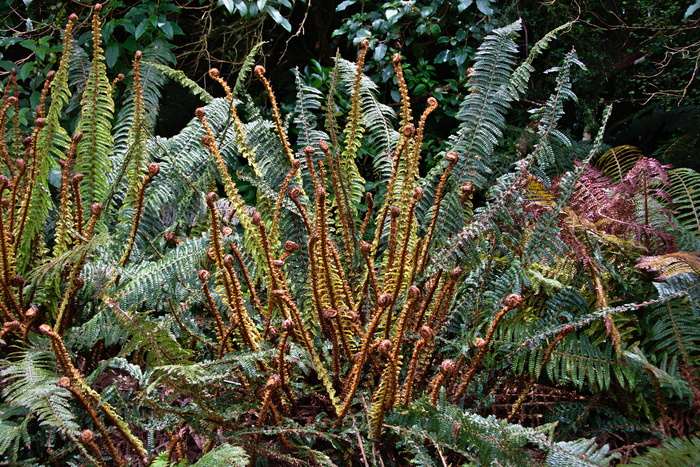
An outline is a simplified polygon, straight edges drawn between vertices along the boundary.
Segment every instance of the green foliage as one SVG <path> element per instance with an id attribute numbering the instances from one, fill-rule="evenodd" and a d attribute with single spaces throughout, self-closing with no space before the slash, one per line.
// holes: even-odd
<path id="1" fill-rule="evenodd" d="M 285 8 L 291 9 L 295 0 L 267 0 L 263 1 L 227 0 L 218 0 L 218 4 L 224 6 L 229 13 L 238 13 L 243 19 L 253 19 L 265 15 L 269 15 L 273 20 L 277 24 L 291 33 L 292 27 L 288 20 L 281 14 L 280 9 Z"/>

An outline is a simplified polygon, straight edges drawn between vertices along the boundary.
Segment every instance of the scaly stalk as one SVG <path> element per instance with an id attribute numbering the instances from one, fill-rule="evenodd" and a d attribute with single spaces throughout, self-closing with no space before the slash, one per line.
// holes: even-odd
<path id="1" fill-rule="evenodd" d="M 134 246 L 139 225 L 143 215 L 144 200 L 145 196 L 145 191 L 148 184 L 159 172 L 160 168 L 158 164 L 153 162 L 148 165 L 148 172 L 144 177 L 137 193 L 136 198 L 136 207 L 132 224 L 127 243 L 127 246 L 125 251 L 119 262 L 120 266 L 124 267 L 128 261 Z"/>
<path id="2" fill-rule="evenodd" d="M 489 345 L 492 339 L 498 324 L 504 315 L 509 311 L 519 306 L 522 302 L 522 296 L 518 294 L 511 294 L 505 298 L 505 305 L 499 313 L 497 313 L 484 339 L 480 344 L 479 351 L 462 381 L 457 388 L 451 402 L 456 404 L 460 401 L 466 392 L 466 390 L 474 375 L 481 361 L 488 350 Z"/>

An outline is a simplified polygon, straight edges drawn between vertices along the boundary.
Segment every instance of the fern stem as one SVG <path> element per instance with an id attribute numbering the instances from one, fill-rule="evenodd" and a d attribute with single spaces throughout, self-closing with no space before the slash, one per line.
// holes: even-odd
<path id="1" fill-rule="evenodd" d="M 226 342 L 224 339 L 224 325 L 222 317 L 212 297 L 208 286 L 208 282 L 211 275 L 207 270 L 200 270 L 198 273 L 198 277 L 202 284 L 202 291 L 205 298 L 205 306 L 212 316 L 215 322 L 218 342 L 219 346 L 217 355 L 219 359 L 226 353 Z"/>
<path id="2" fill-rule="evenodd" d="M 344 391 L 342 397 L 344 401 L 336 422 L 336 426 L 339 426 L 351 406 L 352 400 L 359 385 L 360 379 L 364 365 L 368 358 L 369 351 L 375 334 L 385 310 L 392 305 L 391 295 L 386 293 L 379 296 L 376 302 L 375 309 L 372 315 L 372 320 L 368 327 L 358 353 L 355 357 L 355 362 L 347 378 Z"/>
<path id="3" fill-rule="evenodd" d="M 84 219 L 83 214 L 83 207 L 81 193 L 80 189 L 80 185 L 84 177 L 84 174 L 75 174 L 71 179 L 75 202 L 76 209 L 75 218 L 75 229 L 77 233 L 81 236 L 83 235 Z"/>
<path id="4" fill-rule="evenodd" d="M 298 159 L 293 159 L 291 163 L 292 167 L 284 178 L 282 185 L 278 193 L 272 218 L 270 223 L 271 227 L 271 237 L 274 239 L 279 239 L 279 217 L 283 200 L 287 192 L 290 181 L 298 171 L 301 165 L 301 161 Z M 273 240 L 273 244 L 278 244 L 279 240 Z"/>
<path id="5" fill-rule="evenodd" d="M 354 221 L 350 204 L 349 189 L 345 184 L 343 173 L 344 169 L 337 158 L 333 158 L 330 149 L 326 141 L 320 140 L 319 145 L 328 162 L 331 184 L 334 193 L 336 197 L 335 202 L 341 226 L 341 237 L 343 241 L 344 253 L 346 263 L 349 267 L 352 262 L 352 254 L 356 249 L 356 237 Z"/>
<path id="6" fill-rule="evenodd" d="M 238 263 L 245 283 L 247 287 L 255 309 L 261 317 L 270 319 L 271 313 L 270 311 L 265 313 L 259 297 L 257 293 L 247 267 L 243 259 L 242 253 L 234 242 L 230 242 L 229 246 L 235 257 Z M 266 335 L 267 327 L 265 333 Z"/>
<path id="7" fill-rule="evenodd" d="M 428 388 L 428 391 L 430 395 L 430 404 L 437 408 L 438 397 L 440 388 L 446 379 L 448 377 L 453 373 L 456 368 L 456 364 L 450 359 L 446 359 L 441 363 L 438 376 L 431 382 Z"/>
<path id="8" fill-rule="evenodd" d="M 72 167 L 75 161 L 74 159 L 77 146 L 83 136 L 83 132 L 75 132 L 65 160 L 58 163 L 61 165 L 61 182 L 59 195 L 60 203 L 58 213 L 58 218 L 56 224 L 54 255 L 57 256 L 69 250 L 71 242 L 70 232 L 75 230 L 75 222 L 72 210 L 72 204 L 70 194 L 70 183 Z"/>
<path id="9" fill-rule="evenodd" d="M 397 320 L 395 331 L 391 339 L 384 339 L 382 343 L 389 347 L 387 354 L 387 363 L 382 374 L 379 386 L 372 395 L 373 402 L 368 412 L 368 416 L 370 423 L 370 437 L 379 440 L 383 427 L 383 422 L 386 412 L 394 407 L 398 385 L 398 377 L 401 370 L 401 363 L 400 352 L 402 347 L 404 335 L 409 314 L 414 311 L 417 304 L 421 297 L 420 289 L 414 285 L 408 287 L 406 302 Z"/>
<path id="10" fill-rule="evenodd" d="M 238 324 L 240 328 L 241 336 L 246 344 L 252 351 L 259 351 L 259 343 L 262 340 L 247 313 L 242 300 L 242 292 L 236 271 L 233 266 L 234 260 L 233 256 L 229 254 L 223 258 L 223 263 L 225 268 L 224 277 L 225 287 L 230 306 L 236 314 Z M 231 326 L 235 323 L 232 319 Z"/>
<path id="11" fill-rule="evenodd" d="M 377 220 L 374 239 L 372 245 L 374 254 L 378 248 L 380 240 L 385 226 L 387 216 L 391 214 L 392 206 L 390 200 L 395 198 L 396 185 L 398 184 L 399 174 L 399 166 L 404 158 L 403 154 L 408 147 L 408 142 L 415 134 L 415 125 L 409 124 L 403 127 L 402 137 L 399 141 L 392 160 L 392 172 L 389 179 L 385 201 Z"/>
<path id="12" fill-rule="evenodd" d="M 474 375 L 481 361 L 488 350 L 489 345 L 492 339 L 498 324 L 504 315 L 509 311 L 519 306 L 522 302 L 522 296 L 515 294 L 510 294 L 506 299 L 506 305 L 496 314 L 488 330 L 485 338 L 480 344 L 479 351 L 462 381 L 457 388 L 451 402 L 456 404 L 460 401 L 466 392 L 466 390 Z"/>
<path id="13" fill-rule="evenodd" d="M 217 209 L 214 203 L 218 197 L 215 192 L 210 192 L 205 196 L 206 203 L 210 213 L 210 241 L 212 246 L 208 252 L 214 261 L 219 271 L 221 271 L 221 276 L 223 283 L 224 293 L 230 308 L 235 314 L 238 300 L 232 289 L 231 278 L 227 269 L 224 263 L 224 252 L 220 237 L 221 233 L 219 214 Z M 222 334 L 222 346 L 227 340 L 228 336 L 237 323 L 243 326 L 243 323 L 239 323 L 232 318 L 229 329 Z M 252 345 L 249 339 L 245 344 Z"/>
<path id="14" fill-rule="evenodd" d="M 445 156 L 445 160 L 448 161 L 448 165 L 440 179 L 432 208 L 433 214 L 427 233 L 424 238 L 421 250 L 420 249 L 417 271 L 424 271 L 428 257 L 429 247 L 437 225 L 440 207 L 443 197 L 444 186 L 450 173 L 458 161 L 458 157 L 457 153 L 450 151 Z"/>
<path id="15" fill-rule="evenodd" d="M 127 243 L 127 246 L 119 262 L 119 266 L 125 266 L 128 261 L 134 246 L 139 225 L 143 215 L 143 210 L 145 194 L 145 191 L 148 184 L 159 172 L 160 168 L 158 164 L 153 162 L 148 165 L 148 174 L 144 176 L 143 180 L 138 190 L 136 197 L 136 207 L 132 224 Z"/>
<path id="16" fill-rule="evenodd" d="M 31 207 L 34 189 L 37 182 L 39 160 L 38 159 L 38 153 L 36 144 L 39 132 L 46 126 L 46 120 L 43 118 L 38 118 L 34 120 L 35 126 L 27 145 L 27 158 L 26 165 L 28 168 L 27 178 L 24 189 L 23 198 L 20 205 L 17 229 L 12 232 L 16 232 L 17 240 L 15 243 L 14 257 L 18 258 L 20 246 L 23 242 L 19 239 L 24 237 L 25 233 L 25 228 Z M 30 265 L 32 261 L 31 252 L 24 252 L 29 257 L 24 262 Z"/>
<path id="17" fill-rule="evenodd" d="M 62 377 L 56 385 L 70 391 L 71 393 L 81 404 L 85 408 L 93 422 L 102 436 L 102 439 L 115 463 L 120 467 L 125 466 L 126 462 L 119 453 L 113 443 L 110 434 L 104 426 L 93 407 L 81 392 L 76 388 L 72 386 L 71 381 L 69 377 Z M 101 453 L 92 439 L 85 432 L 90 430 L 83 430 L 79 439 L 86 444 L 91 444 L 100 459 L 102 458 Z M 106 465 L 103 458 L 103 465 Z"/>
<path id="18" fill-rule="evenodd" d="M 6 198 L 0 198 L 0 255 L 2 263 L 2 274 L 0 277 L 0 288 L 2 289 L 3 301 L 3 317 L 4 321 L 13 321 L 19 319 L 22 309 L 21 304 L 10 288 L 11 283 L 14 275 L 14 257 L 9 241 L 12 237 L 12 233 L 5 226 L 5 217 L 4 212 L 5 208 L 12 208 Z M 8 185 L 9 180 L 5 175 L 0 175 L 0 196 L 4 191 Z"/>
<path id="19" fill-rule="evenodd" d="M 84 445 L 88 452 L 90 452 L 101 466 L 105 466 L 107 465 L 97 445 L 94 441 L 94 434 L 90 429 L 86 429 L 81 432 L 78 438 Z M 124 465 L 119 463 L 118 458 L 114 458 L 118 465 Z"/>
<path id="20" fill-rule="evenodd" d="M 395 269 L 387 267 L 387 273 L 390 283 L 385 285 L 390 291 L 393 286 L 392 295 L 393 293 L 392 302 L 395 302 L 399 294 L 403 288 L 404 276 L 409 272 L 408 282 L 413 279 L 413 270 L 407 272 L 405 267 L 408 254 L 408 247 L 411 236 L 410 231 L 412 227 L 414 218 L 414 211 L 417 204 L 423 196 L 423 189 L 417 186 L 414 191 L 412 203 L 409 207 L 407 218 L 404 224 L 406 228 L 403 235 L 401 249 L 398 256 L 398 262 Z M 385 329 L 385 338 L 388 338 L 391 324 L 391 309 L 388 314 Z M 395 282 L 391 283 L 395 276 Z"/>
<path id="21" fill-rule="evenodd" d="M 416 369 L 419 361 L 422 357 L 422 352 L 427 344 L 435 339 L 435 331 L 428 326 L 422 326 L 418 331 L 421 338 L 416 342 L 409 365 L 408 373 L 405 380 L 403 392 L 403 404 L 407 406 L 412 398 L 413 386 L 416 374 Z"/>
<path id="22" fill-rule="evenodd" d="M 295 325 L 293 320 L 284 320 L 281 325 L 283 334 L 277 347 L 278 353 L 277 371 L 281 381 L 281 386 L 294 411 L 296 410 L 297 402 L 288 380 L 288 376 L 289 371 L 286 362 L 285 355 L 288 350 L 287 340 L 291 332 L 293 332 Z"/>
<path id="23" fill-rule="evenodd" d="M 55 324 L 57 335 L 62 335 L 65 330 L 65 326 L 70 318 L 69 313 L 72 307 L 77 291 L 84 285 L 84 279 L 79 277 L 80 272 L 87 261 L 87 251 L 85 251 L 73 265 L 67 279 L 67 286 L 57 313 Z M 86 240 L 88 241 L 92 238 L 96 224 L 103 210 L 103 205 L 100 203 L 94 203 L 91 207 L 91 217 L 86 228 L 85 233 Z"/>
<path id="24" fill-rule="evenodd" d="M 12 167 L 10 156 L 10 152 L 8 151 L 6 145 L 7 133 L 7 112 L 9 108 L 15 106 L 18 100 L 16 96 L 10 96 L 3 100 L 2 107 L 0 107 L 0 158 L 4 163 L 7 169 L 11 171 Z M 8 96 L 8 90 L 6 90 L 3 96 Z"/>
<path id="25" fill-rule="evenodd" d="M 12 185 L 9 206 L 12 208 L 9 210 L 8 229 L 9 232 L 15 232 L 15 213 L 20 211 L 18 208 L 20 203 L 17 202 L 17 198 L 23 194 L 25 186 L 21 179 L 27 174 L 27 162 L 22 159 L 16 159 L 14 163 L 17 169 L 12 179 Z M 27 149 L 28 154 L 29 149 Z"/>

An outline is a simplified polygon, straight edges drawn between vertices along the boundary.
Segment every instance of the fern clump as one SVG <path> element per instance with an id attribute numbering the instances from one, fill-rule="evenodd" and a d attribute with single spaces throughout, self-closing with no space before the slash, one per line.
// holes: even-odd
<path id="1" fill-rule="evenodd" d="M 298 101 L 291 116 L 283 117 L 263 66 L 253 68 L 269 99 L 270 117 L 253 106 L 240 85 L 256 57 L 251 54 L 233 89 L 216 68 L 208 73 L 224 94 L 216 98 L 166 65 L 168 53 L 155 46 L 136 54 L 132 74 L 121 83 L 107 80 L 97 6 L 92 22 L 93 47 L 83 91 L 70 87 L 71 57 L 87 55 L 71 38 L 74 19 L 67 26 L 64 56 L 21 149 L 12 117 L 20 110 L 13 76 L 2 96 L 0 256 L 2 413 L 0 451 L 13 462 L 31 461 L 128 465 L 245 465 L 267 459 L 275 465 L 307 465 L 390 461 L 396 464 L 446 462 L 533 464 L 540 458 L 553 465 L 609 465 L 612 441 L 647 442 L 669 430 L 665 412 L 693 402 L 698 363 L 696 253 L 675 251 L 693 239 L 694 193 L 671 185 L 679 178 L 692 188 L 694 178 L 642 157 L 629 165 L 603 154 L 602 136 L 608 108 L 597 138 L 573 151 L 574 141 L 558 127 L 565 101 L 574 99 L 571 70 L 582 66 L 573 50 L 563 58 L 551 97 L 531 111 L 531 151 L 510 153 L 501 145 L 508 109 L 525 95 L 534 60 L 554 37 L 554 32 L 537 43 L 524 63 L 517 58 L 518 22 L 487 36 L 470 71 L 469 90 L 459 113 L 460 124 L 434 168 L 422 177 L 420 168 L 427 123 L 438 102 L 410 100 L 399 55 L 393 59 L 401 101 L 398 111 L 377 101 L 375 84 L 361 73 L 369 42 L 362 42 L 356 64 L 338 58 L 327 97 L 306 85 L 297 73 Z M 181 133 L 167 139 L 151 135 L 160 89 L 169 77 L 202 98 L 202 105 Z M 67 134 L 62 121 L 65 103 L 78 91 L 81 110 L 75 134 Z M 68 443 L 60 450 L 31 433 L 32 423 Z M 659 271 L 654 292 L 635 265 Z M 546 424 L 531 411 L 539 403 L 558 419 Z M 125 93 L 127 106 L 115 113 L 115 92 Z M 61 172 L 57 190 L 48 189 L 50 173 Z M 633 317 L 635 309 L 650 313 L 656 323 Z M 348 113 L 338 113 L 341 93 L 349 99 Z M 243 193 L 243 181 L 256 189 L 253 202 Z M 592 434 L 586 421 L 595 415 L 600 430 Z M 370 170 L 361 168 L 357 160 L 370 153 Z M 684 205 L 680 215 L 670 207 L 674 199 Z M 625 439 L 613 425 L 625 420 Z"/>

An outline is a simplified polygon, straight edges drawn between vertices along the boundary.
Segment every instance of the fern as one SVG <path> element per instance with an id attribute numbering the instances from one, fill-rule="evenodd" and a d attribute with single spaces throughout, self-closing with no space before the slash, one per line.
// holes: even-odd
<path id="1" fill-rule="evenodd" d="M 547 457 L 547 465 L 553 466 L 574 466 L 578 467 L 597 466 L 609 466 L 610 462 L 620 458 L 618 453 L 610 454 L 608 445 L 599 448 L 595 440 L 583 439 L 573 441 L 552 443 L 550 446 L 550 451 Z"/>
<path id="2" fill-rule="evenodd" d="M 80 131 L 84 135 L 77 149 L 75 171 L 85 175 L 81 188 L 84 204 L 89 207 L 92 203 L 104 201 L 108 191 L 107 176 L 111 165 L 109 157 L 113 152 L 112 147 L 114 139 L 111 132 L 114 107 L 110 83 L 106 75 L 100 28 L 99 8 L 96 8 L 93 16 L 92 27 L 93 52 L 91 67 L 85 85 L 81 101 L 81 114 L 77 124 L 76 131 Z"/>
<path id="3" fill-rule="evenodd" d="M 691 467 L 700 464 L 700 438 L 694 436 L 693 438 L 683 439 L 675 438 L 664 441 L 660 446 L 651 449 L 643 456 L 632 458 L 628 464 L 633 466 L 660 467 Z"/>
<path id="4" fill-rule="evenodd" d="M 80 430 L 80 426 L 74 414 L 74 409 L 69 401 L 71 395 L 69 391 L 56 385 L 59 379 L 54 370 L 54 363 L 50 352 L 30 347 L 19 352 L 14 352 L 11 359 L 0 360 L 0 374 L 4 379 L 6 384 L 2 392 L 3 398 L 10 407 L 22 407 L 35 416 L 39 424 L 43 429 L 57 432 L 76 443 Z M 3 431 L 7 430 L 8 444 L 14 441 L 16 446 L 18 441 L 17 436 L 22 437 L 22 424 L 17 425 L 6 421 L 2 426 Z M 16 457 L 16 451 L 11 456 Z"/>
<path id="5" fill-rule="evenodd" d="M 203 456 L 193 465 L 200 467 L 222 467 L 231 466 L 244 467 L 249 465 L 250 457 L 242 447 L 226 444 L 222 444 L 217 447 Z"/>

